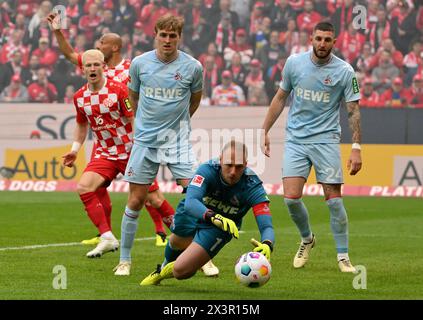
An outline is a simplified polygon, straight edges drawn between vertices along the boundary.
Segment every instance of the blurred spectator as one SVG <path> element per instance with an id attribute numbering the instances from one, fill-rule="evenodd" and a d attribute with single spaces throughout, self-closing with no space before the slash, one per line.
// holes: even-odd
<path id="1" fill-rule="evenodd" d="M 117 25 L 118 31 L 118 33 L 128 33 L 132 36 L 133 27 L 136 20 L 137 19 L 135 10 L 128 2 L 128 0 L 118 0 L 118 4 L 114 10 L 115 14 L 116 14 L 115 19 Z"/>
<path id="2" fill-rule="evenodd" d="M 144 52 L 148 51 L 153 49 L 153 39 L 146 35 L 144 31 L 144 27 L 142 23 L 142 22 L 139 21 L 135 23 L 134 27 L 134 31 L 132 37 L 132 43 L 134 47 L 134 48 L 142 50 Z"/>
<path id="3" fill-rule="evenodd" d="M 233 83 L 234 83 L 241 87 L 245 96 L 247 93 L 247 89 L 245 86 L 245 80 L 247 76 L 248 73 L 246 67 L 242 65 L 241 60 L 242 59 L 240 54 L 239 53 L 235 53 L 232 57 L 232 58 L 231 62 L 227 69 L 231 72 L 232 78 Z"/>
<path id="4" fill-rule="evenodd" d="M 252 34 L 252 45 L 254 52 L 255 52 L 260 49 L 265 45 L 268 43 L 269 35 L 270 37 L 271 27 L 271 21 L 269 17 L 265 16 L 258 25 L 255 34 Z"/>
<path id="5" fill-rule="evenodd" d="M 391 36 L 396 48 L 404 54 L 406 54 L 409 49 L 409 41 L 415 36 L 417 32 L 416 25 L 417 16 L 415 11 L 409 9 L 409 4 L 404 0 L 398 0 L 398 7 L 393 10 L 391 16 L 392 27 L 391 28 Z"/>
<path id="6" fill-rule="evenodd" d="M 68 2 L 66 6 L 66 17 L 70 18 L 72 24 L 78 24 L 78 21 L 79 19 L 82 15 L 83 14 L 82 7 L 79 0 L 68 0 Z M 89 0 L 87 0 L 86 4 L 89 3 Z"/>
<path id="7" fill-rule="evenodd" d="M 374 51 L 376 51 L 385 39 L 390 38 L 391 30 L 391 24 L 387 18 L 387 13 L 385 7 L 382 5 L 380 5 L 376 13 L 377 17 L 377 22 L 371 25 L 368 29 L 368 39 Z"/>
<path id="8" fill-rule="evenodd" d="M 89 13 L 90 8 L 91 4 L 95 3 L 96 4 L 98 5 L 99 9 L 104 10 L 102 9 L 114 10 L 115 6 L 114 5 L 114 0 L 86 0 L 84 5 L 83 10 L 85 14 Z"/>
<path id="9" fill-rule="evenodd" d="M 403 87 L 403 81 L 400 77 L 396 77 L 392 82 L 391 88 L 382 93 L 380 97 L 381 98 L 381 102 L 384 107 L 397 108 L 403 108 L 407 106 L 409 99 L 408 95 L 408 91 Z"/>
<path id="10" fill-rule="evenodd" d="M 307 31 L 300 31 L 299 36 L 299 43 L 293 46 L 290 53 L 292 54 L 296 54 L 306 52 L 312 49 L 312 46 L 310 42 L 309 35 Z"/>
<path id="11" fill-rule="evenodd" d="M 281 52 L 285 52 L 285 48 L 280 45 L 279 42 L 279 32 L 275 30 L 273 30 L 270 34 L 269 41 L 270 42 L 258 50 L 256 51 L 256 55 L 255 55 L 261 62 L 263 66 L 263 69 L 266 70 L 271 66 L 272 66 L 276 63 L 278 58 L 278 54 Z"/>
<path id="12" fill-rule="evenodd" d="M 32 55 L 29 62 L 29 66 L 25 68 L 22 69 L 21 76 L 22 81 L 25 86 L 28 87 L 30 83 L 35 82 L 38 78 L 37 74 L 39 67 L 40 69 L 39 57 L 34 55 Z"/>
<path id="13" fill-rule="evenodd" d="M 102 18 L 98 13 L 99 6 L 95 3 L 91 3 L 89 7 L 88 14 L 82 16 L 79 21 L 78 27 L 80 31 L 84 33 L 86 38 L 89 43 L 91 43 L 94 41 L 94 37 L 96 30 L 99 26 L 102 21 Z"/>
<path id="14" fill-rule="evenodd" d="M 322 20 L 322 18 L 320 14 L 314 10 L 314 5 L 312 0 L 305 0 L 304 3 L 304 12 L 300 13 L 297 17 L 297 25 L 299 29 L 299 31 L 306 31 L 310 35 L 312 32 L 315 25 Z"/>
<path id="15" fill-rule="evenodd" d="M 392 57 L 390 51 L 384 50 L 381 54 L 379 60 L 379 65 L 373 69 L 372 73 L 372 77 L 374 81 L 374 87 L 380 94 L 391 87 L 392 78 L 393 79 L 399 76 L 400 72 L 398 68 L 393 64 Z"/>
<path id="16" fill-rule="evenodd" d="M 282 72 L 285 64 L 288 57 L 287 53 L 281 51 L 278 55 L 277 63 L 269 68 L 267 71 L 265 78 L 266 88 L 266 90 L 268 97 L 273 97 L 276 93 L 279 87 L 280 82 L 282 79 Z"/>
<path id="17" fill-rule="evenodd" d="M 188 6 L 185 17 L 184 35 L 188 45 L 193 49 L 195 57 L 202 53 L 204 49 L 211 40 L 211 32 L 212 26 L 207 21 L 208 19 L 205 8 L 201 0 L 194 0 L 190 6 Z"/>
<path id="18" fill-rule="evenodd" d="M 413 77 L 412 86 L 410 87 L 408 95 L 409 99 L 408 103 L 410 108 L 423 108 L 423 73 L 418 73 L 420 74 L 417 74 Z"/>
<path id="19" fill-rule="evenodd" d="M 405 85 L 407 86 L 411 85 L 412 79 L 414 75 L 418 73 L 419 68 L 423 68 L 423 41 L 417 40 L 411 43 L 411 51 L 405 55 L 403 62 L 405 69 Z"/>
<path id="20" fill-rule="evenodd" d="M 219 8 L 220 16 L 218 13 L 214 18 L 213 16 L 214 20 L 213 23 L 215 26 L 224 19 L 229 19 L 228 23 L 230 24 L 230 28 L 233 30 L 237 30 L 239 27 L 239 19 L 238 14 L 230 9 L 231 4 L 231 0 L 219 0 Z"/>
<path id="21" fill-rule="evenodd" d="M 339 49 L 343 56 L 346 62 L 352 63 L 359 57 L 366 39 L 364 35 L 358 32 L 355 28 L 353 23 L 348 24 L 348 30 L 340 33 L 335 46 Z"/>
<path id="22" fill-rule="evenodd" d="M 222 69 L 225 67 L 225 63 L 223 59 L 218 53 L 216 45 L 214 42 L 210 42 L 207 47 L 207 52 L 204 53 L 199 56 L 198 60 L 204 65 L 205 58 L 208 56 L 213 56 L 214 60 L 215 63 L 218 68 L 218 69 Z"/>
<path id="23" fill-rule="evenodd" d="M 23 45 L 22 38 L 23 40 L 23 31 L 16 29 L 13 30 L 11 38 L 8 41 L 0 50 L 0 64 L 4 64 L 11 60 L 11 55 L 15 50 L 19 50 L 22 54 L 22 66 L 25 67 L 28 65 L 29 57 L 29 50 L 28 46 Z"/>
<path id="24" fill-rule="evenodd" d="M 142 9 L 139 19 L 144 25 L 144 31 L 147 36 L 154 38 L 154 26 L 159 17 L 165 15 L 168 11 L 168 9 L 164 7 L 161 0 L 151 0 L 149 4 L 145 5 Z"/>
<path id="25" fill-rule="evenodd" d="M 343 0 L 342 2 L 341 0 L 341 5 L 337 8 L 333 16 L 333 23 L 335 28 L 336 36 L 337 36 L 348 29 L 348 25 L 353 21 L 354 17 L 353 9 L 355 4 L 355 0 Z"/>
<path id="26" fill-rule="evenodd" d="M 275 4 L 270 16 L 272 21 L 272 29 L 278 30 L 279 32 L 288 30 L 288 21 L 291 19 L 295 19 L 295 15 L 296 16 L 295 12 L 289 4 L 289 0 L 279 0 L 278 4 L 275 0 Z"/>
<path id="27" fill-rule="evenodd" d="M 305 1 L 303 0 L 288 0 L 289 4 L 297 13 L 303 9 Z"/>
<path id="28" fill-rule="evenodd" d="M 220 70 L 216 64 L 215 61 L 214 57 L 210 55 L 209 55 L 204 59 L 203 68 L 203 85 L 204 89 L 203 94 L 205 94 L 209 97 L 211 97 L 214 86 L 215 88 L 220 82 Z"/>
<path id="29" fill-rule="evenodd" d="M 224 49 L 224 59 L 227 64 L 231 61 L 233 54 L 236 52 L 240 53 L 243 66 L 244 65 L 248 65 L 251 60 L 253 56 L 253 51 L 252 46 L 248 43 L 247 38 L 247 34 L 245 29 L 237 29 L 235 37 L 235 43 L 231 44 Z"/>
<path id="30" fill-rule="evenodd" d="M 107 9 L 103 11 L 101 23 L 97 26 L 94 36 L 95 40 L 101 37 L 101 35 L 105 33 L 103 29 L 108 29 L 109 31 L 110 32 L 119 33 L 123 32 L 123 28 L 122 28 L 121 24 L 116 23 L 114 16 L 114 14 L 112 10 Z"/>
<path id="31" fill-rule="evenodd" d="M 381 45 L 371 61 L 370 62 L 370 68 L 373 68 L 378 65 L 379 60 L 382 52 L 384 51 L 388 51 L 391 55 L 394 65 L 401 70 L 403 66 L 403 54 L 395 48 L 395 47 L 392 40 L 393 39 L 387 38 L 382 41 L 382 45 Z"/>
<path id="32" fill-rule="evenodd" d="M 73 97 L 75 93 L 75 87 L 73 85 L 70 85 L 66 86 L 64 98 L 63 102 L 67 104 L 73 104 Z"/>
<path id="33" fill-rule="evenodd" d="M 367 10 L 367 29 L 373 28 L 372 27 L 379 21 L 378 16 L 378 11 L 380 7 L 385 13 L 385 9 L 383 5 L 380 5 L 380 0 L 370 0 L 368 1 Z"/>
<path id="34" fill-rule="evenodd" d="M 366 42 L 363 46 L 361 54 L 355 60 L 352 65 L 355 70 L 366 74 L 370 74 L 371 70 L 371 65 L 373 58 L 374 60 L 371 46 L 369 42 Z"/>
<path id="35" fill-rule="evenodd" d="M 248 26 L 251 13 L 250 9 L 252 6 L 253 0 L 231 0 L 231 3 L 230 10 L 237 13 L 238 14 L 239 22 L 239 26 L 243 28 L 247 29 Z"/>
<path id="36" fill-rule="evenodd" d="M 20 76 L 17 74 L 12 77 L 10 85 L 3 90 L 0 95 L 0 102 L 28 102 L 29 98 L 27 89 L 21 82 Z"/>
<path id="37" fill-rule="evenodd" d="M 218 53 L 223 53 L 224 48 L 225 48 L 229 45 L 233 44 L 234 38 L 234 29 L 231 23 L 231 16 L 229 13 L 225 12 L 221 14 L 221 18 L 217 25 L 215 40 L 216 46 L 217 44 Z"/>
<path id="38" fill-rule="evenodd" d="M 265 90 L 265 85 L 263 73 L 261 69 L 261 62 L 257 59 L 253 59 L 250 64 L 250 70 L 246 78 L 245 83 L 245 87 L 247 87 L 247 103 L 253 105 L 268 105 L 268 99 L 267 94 Z"/>
<path id="39" fill-rule="evenodd" d="M 3 3 L 0 3 L 0 30 L 2 30 L 7 27 L 11 23 L 11 19 L 10 14 L 12 11 L 7 1 Z M 2 36 L 2 32 L 0 32 L 0 36 Z"/>
<path id="40" fill-rule="evenodd" d="M 374 90 L 372 83 L 372 79 L 369 77 L 363 80 L 361 88 L 362 88 L 360 103 L 360 107 L 367 108 L 375 108 L 384 107 L 382 103 L 381 102 L 380 96 L 377 91 Z"/>
<path id="41" fill-rule="evenodd" d="M 259 60 L 258 59 L 254 59 L 250 62 L 249 67 L 249 71 L 245 80 L 244 86 L 247 87 L 247 91 L 250 86 L 254 86 L 260 84 L 265 81 L 264 80 L 263 73 L 261 68 L 261 64 Z"/>
<path id="42" fill-rule="evenodd" d="M 249 33 L 251 35 L 255 35 L 259 30 L 259 26 L 261 25 L 262 21 L 265 16 L 264 13 L 264 3 L 261 1 L 257 1 L 254 5 L 250 16 Z"/>
<path id="43" fill-rule="evenodd" d="M 3 65 L 0 65 L 0 75 L 1 73 L 0 82 L 0 92 L 10 84 L 13 75 L 18 74 L 16 75 L 20 75 L 22 72 L 22 53 L 18 50 L 16 49 L 11 55 L 11 60 Z"/>
<path id="44" fill-rule="evenodd" d="M 35 30 L 38 29 L 41 22 L 46 19 L 47 15 L 51 12 L 52 8 L 52 3 L 49 1 L 43 1 L 37 11 L 32 17 L 30 21 L 28 26 L 29 36 L 32 39 L 34 35 Z M 34 40 L 36 41 L 39 39 L 37 38 Z"/>
<path id="45" fill-rule="evenodd" d="M 128 33 L 123 33 L 122 35 L 121 33 L 122 44 L 121 53 L 123 57 L 127 59 L 132 60 L 133 56 L 133 46 L 131 40 L 130 34 Z"/>
<path id="46" fill-rule="evenodd" d="M 51 72 L 53 68 L 55 63 L 57 62 L 58 56 L 55 50 L 49 48 L 49 39 L 43 37 L 39 39 L 39 47 L 32 52 L 32 55 L 38 56 L 39 58 L 39 62 L 41 66 L 47 68 L 48 68 Z"/>
<path id="47" fill-rule="evenodd" d="M 48 81 L 47 75 L 47 71 L 44 67 L 37 70 L 37 81 L 33 83 L 28 86 L 28 90 L 30 102 L 49 103 L 57 101 L 57 89 L 53 84 Z"/>
<path id="48" fill-rule="evenodd" d="M 416 24 L 417 30 L 420 30 L 420 32 L 423 36 L 423 3 L 420 3 L 418 6 L 417 11 Z"/>
<path id="49" fill-rule="evenodd" d="M 213 90 L 212 97 L 212 105 L 219 106 L 242 106 L 246 105 L 245 94 L 244 96 L 243 90 L 239 86 L 232 82 L 232 75 L 230 71 L 226 70 L 222 72 L 222 84 L 218 85 Z"/>
<path id="50" fill-rule="evenodd" d="M 281 32 L 279 36 L 279 42 L 285 47 L 285 51 L 289 53 L 291 52 L 293 47 L 298 44 L 299 44 L 299 32 L 297 31 L 296 22 L 296 18 L 292 18 L 288 20 L 287 25 L 287 29 L 285 32 Z"/>
<path id="51" fill-rule="evenodd" d="M 266 95 L 265 84 L 263 80 L 262 82 L 254 84 L 254 85 L 248 87 L 248 90 L 247 105 L 254 106 L 268 106 L 269 102 L 267 94 Z"/>

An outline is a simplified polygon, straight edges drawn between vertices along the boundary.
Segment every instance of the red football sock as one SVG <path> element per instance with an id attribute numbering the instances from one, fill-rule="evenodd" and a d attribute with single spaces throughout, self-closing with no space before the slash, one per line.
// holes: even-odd
<path id="1" fill-rule="evenodd" d="M 97 196 L 103 207 L 107 222 L 110 229 L 111 231 L 112 229 L 111 220 L 112 204 L 107 188 L 102 187 L 104 188 L 100 188 L 95 192 Z"/>
<path id="2" fill-rule="evenodd" d="M 166 234 L 162 221 L 162 218 L 158 210 L 153 207 L 153 206 L 145 204 L 145 207 L 149 213 L 155 225 L 155 230 L 156 234 L 160 232 Z"/>
<path id="3" fill-rule="evenodd" d="M 163 221 L 167 226 L 169 229 L 173 221 L 173 220 L 175 212 L 174 208 L 170 205 L 168 201 L 165 199 L 162 204 L 157 210 L 158 210 L 161 216 Z"/>
<path id="4" fill-rule="evenodd" d="M 111 230 L 107 222 L 106 216 L 102 205 L 97 196 L 94 192 L 87 192 L 89 193 L 80 194 L 81 201 L 84 203 L 85 209 L 89 217 L 93 223 L 98 229 L 100 234 L 104 233 Z"/>

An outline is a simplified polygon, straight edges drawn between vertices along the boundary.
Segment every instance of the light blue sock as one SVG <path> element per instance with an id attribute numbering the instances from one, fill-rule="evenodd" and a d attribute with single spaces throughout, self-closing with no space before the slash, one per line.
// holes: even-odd
<path id="1" fill-rule="evenodd" d="M 304 204 L 301 198 L 297 199 L 284 198 L 285 204 L 287 205 L 289 213 L 292 219 L 300 232 L 301 236 L 303 240 L 308 239 L 311 241 L 311 236 L 312 234 L 311 229 L 309 224 L 308 213 L 307 209 Z"/>
<path id="2" fill-rule="evenodd" d="M 346 211 L 343 202 L 342 198 L 333 198 L 326 201 L 330 211 L 330 223 L 336 246 L 337 253 L 348 253 L 348 219 Z"/>
<path id="3" fill-rule="evenodd" d="M 133 246 L 134 241 L 136 233 L 138 226 L 138 219 L 140 211 L 132 210 L 125 206 L 125 212 L 122 219 L 121 228 L 121 242 L 120 261 L 131 261 L 131 254 L 130 252 Z"/>

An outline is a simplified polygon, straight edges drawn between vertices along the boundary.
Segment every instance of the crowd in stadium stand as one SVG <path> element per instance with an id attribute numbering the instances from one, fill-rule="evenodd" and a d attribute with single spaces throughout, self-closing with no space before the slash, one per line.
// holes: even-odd
<path id="1" fill-rule="evenodd" d="M 237 0 L 28 0 L 0 0 L 0 102 L 60 102 L 71 103 L 73 94 L 84 82 L 81 71 L 64 58 L 46 20 L 46 16 L 58 5 L 66 6 L 66 29 L 62 30 L 77 53 L 95 47 L 95 41 L 104 33 L 115 32 L 122 36 L 124 57 L 130 59 L 153 48 L 154 24 L 159 17 L 168 12 L 185 17 L 185 26 L 180 49 L 196 57 L 204 65 L 204 80 L 203 105 L 220 106 L 268 105 L 278 87 L 284 63 L 289 55 L 306 51 L 311 48 L 309 38 L 313 25 L 322 20 L 331 21 L 336 29 L 337 42 L 333 52 L 348 62 L 355 68 L 362 91 L 361 107 L 423 108 L 423 1 L 418 0 Z M 364 20 L 358 15 L 363 12 L 367 13 Z"/>

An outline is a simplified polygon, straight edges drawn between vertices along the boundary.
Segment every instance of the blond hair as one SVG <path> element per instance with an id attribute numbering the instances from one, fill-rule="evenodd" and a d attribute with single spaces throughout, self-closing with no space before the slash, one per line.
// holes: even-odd
<path id="1" fill-rule="evenodd" d="M 104 55 L 102 52 L 96 49 L 92 49 L 85 51 L 82 55 L 82 64 L 84 65 L 87 58 L 92 58 L 97 59 L 104 63 L 105 60 Z"/>
<path id="2" fill-rule="evenodd" d="M 156 33 L 160 30 L 165 30 L 174 31 L 178 33 L 180 37 L 181 36 L 183 27 L 184 27 L 184 20 L 182 17 L 176 16 L 169 14 L 165 14 L 165 15 L 159 18 L 156 23 L 154 29 Z"/>

